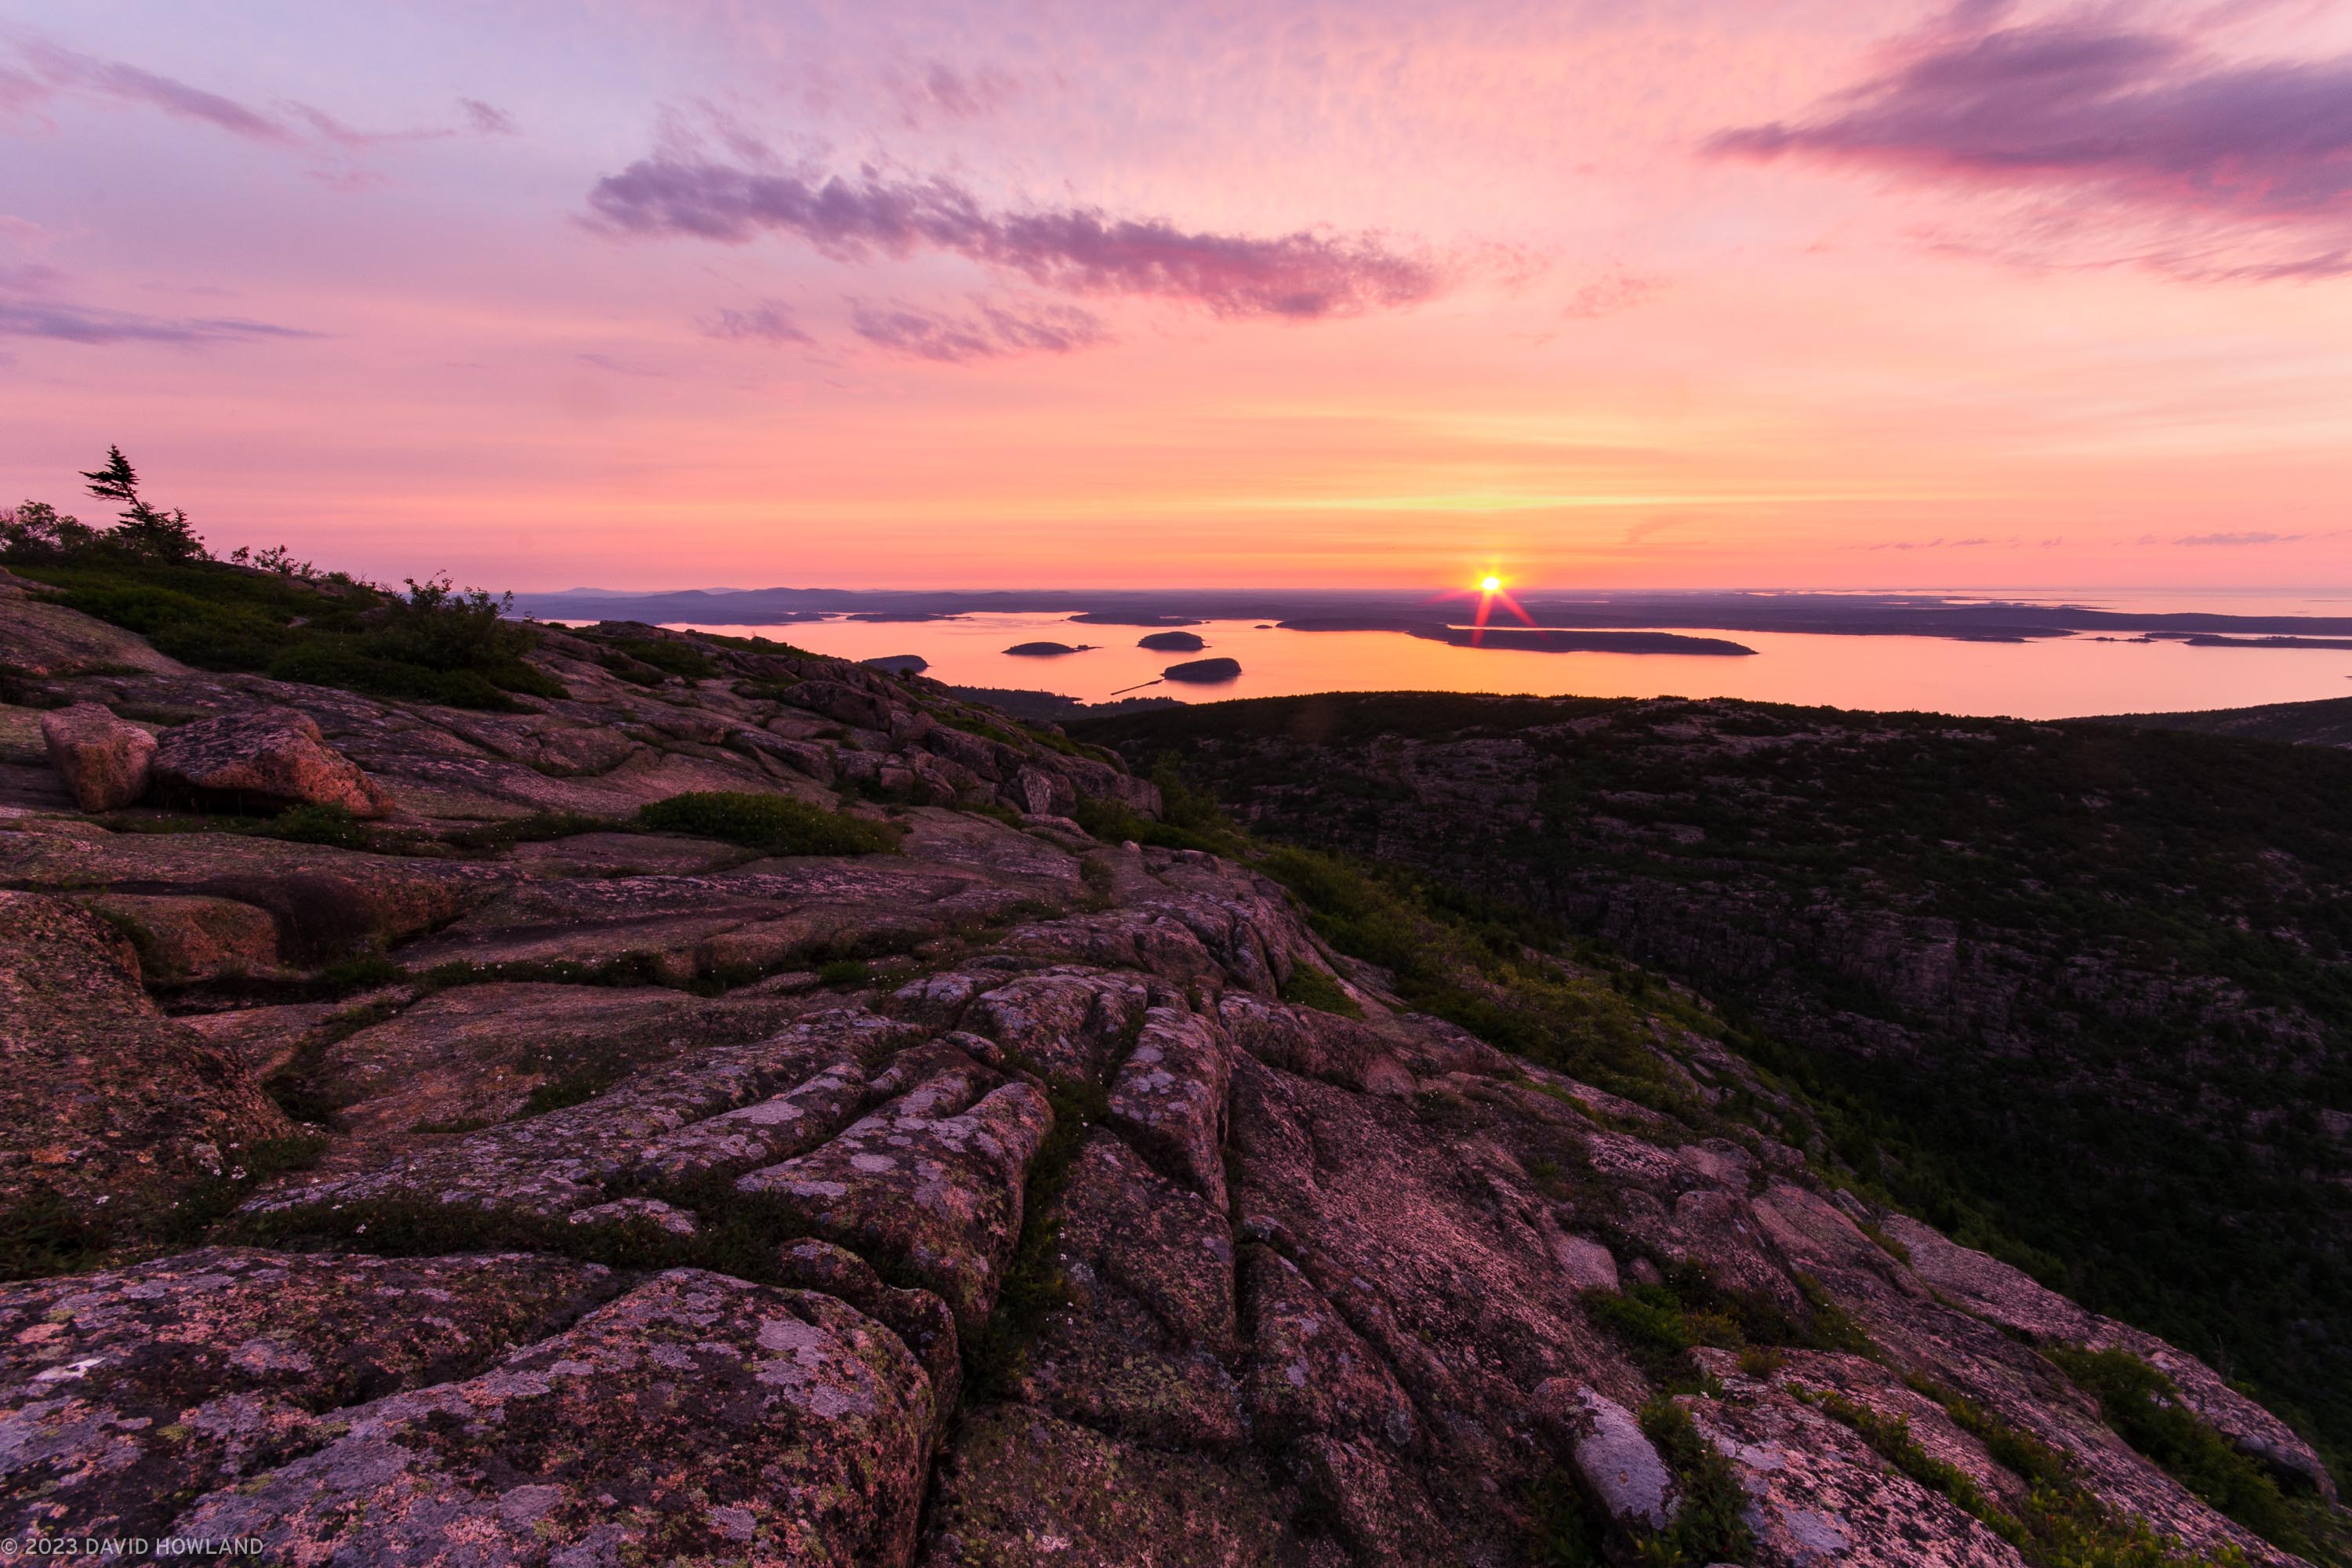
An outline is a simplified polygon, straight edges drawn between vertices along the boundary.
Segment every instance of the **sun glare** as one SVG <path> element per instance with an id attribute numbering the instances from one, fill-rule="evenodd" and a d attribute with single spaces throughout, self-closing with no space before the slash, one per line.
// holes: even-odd
<path id="1" fill-rule="evenodd" d="M 1484 593 L 1490 594 L 1500 592 L 1502 582 L 1498 575 L 1487 574 L 1481 579 L 1479 586 Z"/>

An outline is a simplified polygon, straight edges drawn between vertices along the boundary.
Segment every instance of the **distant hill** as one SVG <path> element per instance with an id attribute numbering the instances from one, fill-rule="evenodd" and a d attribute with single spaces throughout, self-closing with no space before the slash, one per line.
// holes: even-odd
<path id="1" fill-rule="evenodd" d="M 2100 716 L 2085 721 L 2333 747 L 2352 748 L 2352 697 L 2196 711 Z"/>

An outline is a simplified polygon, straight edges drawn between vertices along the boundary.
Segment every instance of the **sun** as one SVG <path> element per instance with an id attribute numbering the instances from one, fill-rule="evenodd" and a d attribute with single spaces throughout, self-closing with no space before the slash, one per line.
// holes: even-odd
<path id="1" fill-rule="evenodd" d="M 1498 593 L 1502 586 L 1502 580 L 1498 575 L 1487 574 L 1481 579 L 1479 585 L 1483 593 L 1491 594 Z"/>

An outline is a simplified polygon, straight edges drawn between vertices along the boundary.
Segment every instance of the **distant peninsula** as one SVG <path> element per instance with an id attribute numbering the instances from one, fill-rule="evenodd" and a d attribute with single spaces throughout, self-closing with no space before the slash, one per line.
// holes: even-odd
<path id="1" fill-rule="evenodd" d="M 1757 650 L 1730 640 L 1650 631 L 1591 631 L 1518 627 L 1466 628 L 1434 620 L 1371 616 L 1299 617 L 1279 623 L 1280 628 L 1304 632 L 1393 632 L 1465 647 L 1539 652 L 1603 652 L 1627 654 L 1676 654 L 1689 656 L 1750 656 Z"/>

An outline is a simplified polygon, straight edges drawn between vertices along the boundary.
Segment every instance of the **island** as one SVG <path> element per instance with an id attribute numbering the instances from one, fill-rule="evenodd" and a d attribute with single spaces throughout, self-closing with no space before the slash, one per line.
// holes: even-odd
<path id="1" fill-rule="evenodd" d="M 1162 670 L 1162 679 L 1187 683 L 1210 684 L 1229 681 L 1241 676 L 1242 668 L 1238 661 L 1230 658 L 1215 658 L 1181 663 L 1168 667 Z"/>
<path id="2" fill-rule="evenodd" d="M 868 658 L 859 661 L 862 666 L 891 674 L 920 673 L 929 668 L 928 660 L 919 655 L 903 654 Z"/>
<path id="3" fill-rule="evenodd" d="M 1201 637 L 1194 633 L 1181 631 L 1168 631 L 1150 634 L 1140 638 L 1137 646 L 1149 650 L 1191 652 L 1201 650 L 1207 646 Z"/>
<path id="4" fill-rule="evenodd" d="M 1003 651 L 1009 656 L 1030 658 L 1052 658 L 1091 650 L 1094 645 L 1068 645 L 1052 641 L 1033 641 L 1016 645 Z"/>

